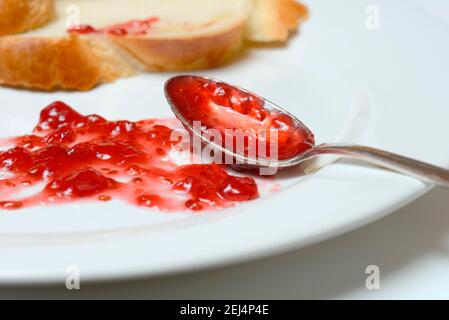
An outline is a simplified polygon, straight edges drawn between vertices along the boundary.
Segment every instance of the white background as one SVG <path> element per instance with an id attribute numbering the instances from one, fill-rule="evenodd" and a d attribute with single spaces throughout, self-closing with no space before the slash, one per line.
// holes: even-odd
<path id="1" fill-rule="evenodd" d="M 0 298 L 148 298 L 171 299 L 309 299 L 380 299 L 449 298 L 449 190 L 436 189 L 413 204 L 398 211 L 387 218 L 351 233 L 317 245 L 291 253 L 234 267 L 186 275 L 150 280 L 100 285 L 82 286 L 81 291 L 67 291 L 63 283 L 60 287 L 36 288 L 0 288 Z M 449 27 L 449 0 L 412 0 L 423 6 L 423 10 L 428 10 Z M 381 273 L 381 290 L 370 291 L 365 288 L 365 268 L 371 264 L 379 265 Z"/>

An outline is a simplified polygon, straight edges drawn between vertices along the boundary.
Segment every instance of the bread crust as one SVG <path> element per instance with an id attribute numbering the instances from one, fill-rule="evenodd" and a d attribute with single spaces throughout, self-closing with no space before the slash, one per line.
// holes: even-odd
<path id="1" fill-rule="evenodd" d="M 111 82 L 119 78 L 126 77 L 136 74 L 140 68 L 138 64 L 128 58 L 103 37 L 81 37 L 73 35 L 62 37 L 33 37 L 11 36 L 0 38 L 0 84 L 10 86 L 22 87 L 49 91 L 57 89 L 88 91 L 100 83 Z"/>
<path id="2" fill-rule="evenodd" d="M 5 35 L 23 32 L 41 26 L 49 21 L 54 17 L 55 9 L 54 0 L 0 0 L 0 35 Z"/>
<path id="3" fill-rule="evenodd" d="M 75 37 L 54 38 L 9 36 L 0 39 L 0 83 L 5 85 L 39 89 L 50 90 L 58 87 L 68 89 L 87 90 L 93 87 L 101 79 L 100 69 L 95 56 L 87 44 Z"/>
<path id="4" fill-rule="evenodd" d="M 239 21 L 226 30 L 211 34 L 199 35 L 183 38 L 168 38 L 116 37 L 112 37 L 112 40 L 129 52 L 142 63 L 147 71 L 182 71 L 214 67 L 224 64 L 228 61 L 240 50 L 243 41 L 244 21 Z"/>
<path id="5" fill-rule="evenodd" d="M 299 24 L 308 18 L 308 8 L 295 0 L 252 0 L 252 11 L 248 19 L 245 37 L 247 41 L 254 42 L 284 42 L 288 40 L 291 31 L 297 29 Z"/>

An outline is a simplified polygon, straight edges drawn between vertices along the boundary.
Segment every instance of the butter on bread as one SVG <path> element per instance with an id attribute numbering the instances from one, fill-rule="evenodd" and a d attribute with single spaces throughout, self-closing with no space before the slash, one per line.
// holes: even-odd
<path id="1" fill-rule="evenodd" d="M 293 0 L 228 0 L 224 1 L 210 0 L 55 0 L 53 12 L 53 0 L 0 0 L 0 8 L 8 7 L 9 12 L 18 12 L 11 8 L 11 3 L 15 2 L 29 13 L 16 20 L 16 27 L 4 27 L 3 32 L 10 34 L 0 37 L 0 84 L 44 90 L 64 89 L 75 90 L 89 90 L 99 84 L 109 82 L 144 71 L 175 71 L 208 68 L 218 66 L 232 59 L 242 48 L 244 42 L 271 42 L 286 41 L 291 30 L 296 29 L 298 25 L 307 15 L 305 7 Z M 120 36 L 102 33 L 82 34 L 67 33 L 67 27 L 73 17 L 81 24 L 88 24 L 100 28 L 123 22 L 143 19 L 156 16 L 158 20 L 146 35 L 128 35 Z M 0 34 L 3 26 L 0 21 Z M 14 34 L 22 31 L 27 31 L 20 34 Z M 28 2 L 27 7 L 22 2 Z"/>

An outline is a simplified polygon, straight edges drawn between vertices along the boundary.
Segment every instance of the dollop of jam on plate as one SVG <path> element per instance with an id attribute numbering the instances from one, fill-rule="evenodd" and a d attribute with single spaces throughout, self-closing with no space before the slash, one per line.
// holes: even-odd
<path id="1" fill-rule="evenodd" d="M 9 146 L 0 152 L 0 209 L 10 210 L 33 206 L 89 200 L 104 202 L 119 199 L 140 207 L 164 211 L 194 211 L 222 209 L 232 206 L 237 202 L 254 200 L 259 197 L 258 187 L 254 179 L 248 176 L 234 176 L 228 173 L 223 165 L 215 164 L 191 164 L 181 165 L 171 158 L 173 151 L 180 142 L 172 137 L 173 130 L 182 128 L 176 119 L 150 119 L 134 122 L 124 120 L 118 121 L 109 121 L 98 115 L 82 115 L 62 102 L 55 102 L 42 110 L 38 124 L 31 134 L 2 140 L 0 145 Z M 36 190 L 32 195 L 28 195 L 31 190 Z"/>

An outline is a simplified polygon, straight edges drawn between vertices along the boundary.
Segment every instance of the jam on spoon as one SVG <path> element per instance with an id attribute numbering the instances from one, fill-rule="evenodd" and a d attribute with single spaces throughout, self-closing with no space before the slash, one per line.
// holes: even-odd
<path id="1" fill-rule="evenodd" d="M 188 130 L 195 136 L 199 136 L 204 144 L 211 144 L 215 150 L 232 156 L 251 168 L 258 167 L 274 168 L 276 173 L 279 168 L 287 168 L 295 166 L 321 155 L 331 155 L 352 158 L 367 162 L 444 187 L 449 188 L 449 170 L 390 152 L 370 147 L 346 144 L 325 144 L 314 147 L 314 139 L 310 130 L 295 117 L 282 108 L 273 103 L 243 89 L 211 78 L 185 75 L 171 78 L 166 82 L 165 91 L 167 99 L 174 112 Z M 258 148 L 255 157 L 226 144 L 219 144 L 207 140 L 203 134 L 212 129 L 220 132 L 238 127 L 254 129 L 269 128 L 279 134 L 273 139 L 279 150 L 279 157 L 262 152 L 262 157 Z M 191 124 L 196 121 L 201 121 L 202 126 L 196 127 Z M 255 138 L 261 140 L 260 135 Z"/>
<path id="2" fill-rule="evenodd" d="M 189 76 L 179 76 L 168 81 L 166 85 L 166 95 L 174 111 L 183 122 L 187 122 L 189 127 L 193 127 L 194 122 L 199 122 L 203 135 L 212 130 L 217 130 L 222 136 L 221 143 L 224 147 L 227 135 L 235 137 L 232 144 L 233 151 L 248 157 L 249 142 L 253 142 L 256 150 L 253 155 L 257 158 L 275 156 L 270 153 L 272 143 L 276 143 L 277 153 L 277 160 L 285 160 L 311 149 L 315 143 L 313 134 L 304 126 L 287 113 L 269 108 L 263 99 L 240 88 L 218 81 L 203 77 Z M 242 146 L 242 150 L 237 150 L 235 139 L 240 133 L 245 136 L 245 142 Z M 265 146 L 264 150 L 257 148 L 262 140 Z M 273 132 L 277 133 L 273 139 Z"/>

